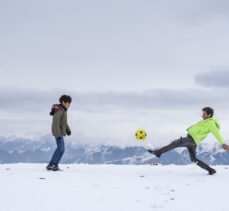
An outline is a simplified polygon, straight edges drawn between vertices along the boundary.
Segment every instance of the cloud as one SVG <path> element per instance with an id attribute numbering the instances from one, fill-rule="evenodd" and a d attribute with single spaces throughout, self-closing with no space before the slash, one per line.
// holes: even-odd
<path id="1" fill-rule="evenodd" d="M 212 20 L 216 20 L 219 18 L 223 18 L 227 19 L 229 18 L 228 14 L 229 2 L 225 0 L 221 0 L 219 5 L 219 2 L 215 0 L 201 0 L 199 1 L 191 1 L 179 2 L 179 6 L 180 10 L 178 10 L 177 16 L 177 20 L 181 21 L 182 22 L 193 24 L 199 24 L 203 22 L 211 22 Z"/>
<path id="2" fill-rule="evenodd" d="M 73 103 L 69 113 L 69 123 L 73 132 L 73 139 L 75 142 L 100 143 L 130 144 L 135 141 L 134 136 L 135 130 L 141 127 L 152 133 L 154 139 L 158 139 L 163 143 L 171 139 L 171 134 L 176 135 L 180 135 L 181 131 L 185 131 L 185 128 L 199 117 L 202 107 L 207 106 L 211 106 L 217 110 L 227 110 L 229 104 L 229 100 L 225 97 L 227 93 L 225 89 L 218 92 L 213 92 L 208 89 L 193 89 L 179 90 L 157 89 L 140 92 L 100 92 L 96 91 L 90 92 L 74 92 L 70 90 L 53 90 L 49 91 L 41 90 L 26 90 L 20 89 L 12 90 L 6 88 L 0 90 L 0 117 L 2 124 L 1 136 L 12 135 L 26 137 L 50 134 L 51 117 L 48 115 L 52 104 L 57 102 L 61 94 L 70 94 L 73 99 Z M 224 114 L 224 123 L 228 115 Z"/>
<path id="3" fill-rule="evenodd" d="M 121 1 L 108 1 L 104 0 L 94 1 L 68 1 L 64 4 L 60 1 L 49 0 L 45 1 L 21 1 L 3 1 L 0 8 L 0 17 L 2 32 L 0 36 L 0 54 L 1 58 L 0 65 L 2 70 L 15 81 L 14 73 L 20 71 L 24 81 L 30 83 L 28 75 L 37 71 L 36 77 L 41 77 L 44 82 L 48 72 L 52 71 L 51 78 L 57 71 L 73 73 L 77 71 L 76 77 L 80 77 L 83 72 L 90 70 L 97 71 L 102 69 L 104 74 L 108 69 L 121 73 L 128 69 L 133 70 L 139 70 L 146 69 L 150 71 L 159 67 L 163 67 L 171 72 L 171 66 L 179 66 L 220 60 L 227 62 L 227 56 L 228 32 L 227 21 L 211 22 L 208 28 L 191 28 L 186 22 L 180 26 L 179 22 L 188 19 L 191 23 L 194 19 L 198 24 L 203 14 L 207 21 L 214 14 L 223 14 L 228 18 L 228 5 L 227 1 L 205 1 L 133 1 L 129 0 Z M 48 85 L 52 84 L 54 80 L 49 80 Z M 217 55 L 213 52 L 217 49 Z M 33 80 L 35 84 L 37 78 Z"/>
<path id="4" fill-rule="evenodd" d="M 214 87 L 225 88 L 229 88 L 229 69 L 224 69 L 226 70 L 222 70 L 216 71 L 206 72 L 199 74 L 195 77 L 195 81 L 199 84 L 206 87 Z"/>
<path id="5" fill-rule="evenodd" d="M 149 90 L 141 92 L 100 92 L 96 91 L 90 92 L 80 92 L 57 90 L 52 91 L 36 90 L 16 90 L 2 89 L 0 92 L 1 97 L 0 101 L 1 107 L 0 111 L 15 112 L 35 112 L 37 113 L 50 110 L 52 104 L 57 103 L 59 98 L 62 94 L 68 94 L 72 96 L 74 108 L 81 111 L 89 111 L 93 112 L 104 111 L 108 111 L 113 109 L 126 110 L 124 109 L 151 110 L 161 110 L 165 109 L 167 110 L 188 109 L 197 108 L 208 105 L 211 106 L 218 106 L 224 108 L 229 106 L 229 99 L 224 97 L 227 95 L 226 90 L 212 91 L 213 90 L 195 89 L 177 90 L 159 89 Z M 208 84 L 212 81 L 208 79 L 214 76 L 209 76 L 204 75 L 197 78 L 207 77 Z"/>

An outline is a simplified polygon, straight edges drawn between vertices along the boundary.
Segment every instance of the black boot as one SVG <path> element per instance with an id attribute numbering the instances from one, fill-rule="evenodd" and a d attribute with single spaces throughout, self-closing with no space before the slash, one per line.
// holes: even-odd
<path id="1" fill-rule="evenodd" d="M 161 155 L 161 153 L 157 150 L 150 150 L 149 148 L 148 152 L 155 155 L 155 156 L 159 158 Z"/>
<path id="2" fill-rule="evenodd" d="M 59 168 L 58 164 L 55 166 L 55 171 L 63 171 Z"/>
<path id="3" fill-rule="evenodd" d="M 46 167 L 47 170 L 53 170 L 55 167 L 55 165 L 53 164 L 48 164 Z"/>
<path id="4" fill-rule="evenodd" d="M 216 170 L 212 168 L 209 168 L 208 171 L 209 175 L 214 175 L 216 172 Z"/>
<path id="5" fill-rule="evenodd" d="M 58 171 L 60 170 L 58 164 L 48 164 L 48 166 L 46 168 L 47 170 Z"/>

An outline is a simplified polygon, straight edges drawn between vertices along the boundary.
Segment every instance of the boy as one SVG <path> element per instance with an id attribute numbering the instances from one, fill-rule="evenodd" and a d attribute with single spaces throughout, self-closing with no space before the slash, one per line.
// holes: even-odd
<path id="1" fill-rule="evenodd" d="M 67 120 L 67 111 L 70 106 L 72 101 L 71 97 L 67 95 L 62 95 L 59 100 L 60 104 L 55 104 L 53 105 L 51 110 L 50 115 L 53 116 L 52 129 L 52 133 L 56 140 L 57 147 L 51 159 L 51 160 L 46 168 L 47 170 L 51 170 L 56 171 L 60 170 L 58 166 L 59 162 L 61 159 L 65 150 L 64 139 L 63 137 L 67 135 L 71 136 L 71 131 L 68 125 Z"/>
<path id="2" fill-rule="evenodd" d="M 153 154 L 159 157 L 164 153 L 178 147 L 187 147 L 190 157 L 191 161 L 195 163 L 202 168 L 208 171 L 209 174 L 212 175 L 216 173 L 216 170 L 212 168 L 202 161 L 196 158 L 196 149 L 197 145 L 201 143 L 203 139 L 205 139 L 208 134 L 211 132 L 222 146 L 224 150 L 229 150 L 229 146 L 225 144 L 219 132 L 220 126 L 218 120 L 212 118 L 214 113 L 213 109 L 209 107 L 206 107 L 202 109 L 203 114 L 202 115 L 203 120 L 191 126 L 187 129 L 188 135 L 187 133 L 187 137 L 182 137 L 179 139 L 174 141 L 170 144 L 166 146 L 159 149 L 153 150 L 148 150 L 148 152 Z"/>

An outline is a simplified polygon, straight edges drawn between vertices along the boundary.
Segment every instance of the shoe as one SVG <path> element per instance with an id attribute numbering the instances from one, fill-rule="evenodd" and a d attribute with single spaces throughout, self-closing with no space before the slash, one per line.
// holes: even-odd
<path id="1" fill-rule="evenodd" d="M 46 168 L 47 170 L 58 171 L 60 170 L 58 164 L 48 164 L 48 166 Z"/>
<path id="2" fill-rule="evenodd" d="M 55 166 L 55 171 L 63 171 L 59 168 L 58 164 Z"/>
<path id="3" fill-rule="evenodd" d="M 214 175 L 216 172 L 216 170 L 212 168 L 209 168 L 208 171 L 209 175 Z"/>
<path id="4" fill-rule="evenodd" d="M 161 155 L 157 150 L 152 150 L 148 149 L 148 152 L 155 155 L 155 156 L 159 158 Z"/>
<path id="5" fill-rule="evenodd" d="M 48 164 L 46 167 L 47 170 L 53 170 L 55 167 L 55 165 L 53 164 Z"/>

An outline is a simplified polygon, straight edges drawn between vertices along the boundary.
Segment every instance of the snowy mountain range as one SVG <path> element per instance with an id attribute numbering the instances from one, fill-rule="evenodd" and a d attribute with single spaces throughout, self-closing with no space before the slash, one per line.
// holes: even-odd
<path id="1" fill-rule="evenodd" d="M 65 153 L 62 159 L 62 163 L 77 163 L 100 164 L 146 164 L 153 163 L 182 165 L 191 163 L 186 148 L 181 148 L 169 152 L 163 155 L 159 159 L 147 152 L 147 148 L 143 147 L 135 146 L 122 147 L 105 145 L 93 146 L 95 147 L 84 145 L 76 145 L 66 142 L 66 148 Z M 52 138 L 47 136 L 35 141 L 29 139 L 19 138 L 8 138 L 0 137 L 0 163 L 46 163 L 50 160 L 51 156 L 55 149 L 55 144 Z M 229 153 L 224 151 L 218 143 L 214 145 L 202 144 L 197 148 L 197 157 L 206 162 L 212 165 L 229 165 Z"/>

